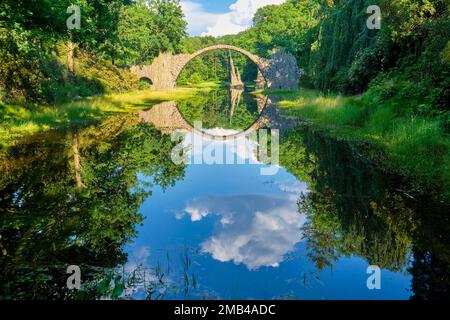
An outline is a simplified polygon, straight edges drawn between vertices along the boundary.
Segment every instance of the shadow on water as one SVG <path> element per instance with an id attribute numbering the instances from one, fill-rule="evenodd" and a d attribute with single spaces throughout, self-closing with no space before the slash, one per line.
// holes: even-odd
<path id="1" fill-rule="evenodd" d="M 146 222 L 139 210 L 146 200 L 152 202 L 153 190 L 174 187 L 185 177 L 186 166 L 173 164 L 170 157 L 174 144 L 168 135 L 163 134 L 151 124 L 145 123 L 135 114 L 105 119 L 101 124 L 76 131 L 57 131 L 28 138 L 11 148 L 1 151 L 0 160 L 0 299 L 98 299 L 102 297 L 152 299 L 204 297 L 214 298 L 221 297 L 205 283 L 196 264 L 196 257 L 206 255 L 194 246 L 184 246 L 174 251 L 162 249 L 150 266 L 132 262 L 123 248 L 137 237 L 137 227 Z M 303 235 L 306 257 L 315 266 L 311 274 L 305 272 L 293 281 L 307 288 L 311 279 L 326 286 L 317 274 L 326 269 L 331 269 L 343 257 L 359 257 L 371 264 L 393 272 L 410 274 L 411 299 L 448 299 L 450 285 L 449 206 L 433 203 L 425 196 L 402 192 L 402 178 L 385 175 L 359 155 L 353 146 L 324 136 L 310 128 L 298 127 L 281 134 L 280 164 L 296 179 L 307 184 L 307 190 L 298 195 L 298 212 L 307 216 L 307 222 L 298 233 Z M 188 122 L 202 120 L 208 129 L 218 128 L 241 130 L 257 120 L 261 112 L 255 99 L 242 98 L 232 114 L 228 103 L 210 103 L 210 99 L 227 101 L 226 94 L 221 92 L 205 97 L 198 97 L 198 101 L 183 102 L 179 107 Z M 67 275 L 65 271 L 68 265 L 79 265 L 83 271 L 83 287 L 79 292 L 66 289 Z M 280 299 L 295 298 L 295 294 L 277 295 Z M 286 254 L 283 264 L 290 260 Z"/>

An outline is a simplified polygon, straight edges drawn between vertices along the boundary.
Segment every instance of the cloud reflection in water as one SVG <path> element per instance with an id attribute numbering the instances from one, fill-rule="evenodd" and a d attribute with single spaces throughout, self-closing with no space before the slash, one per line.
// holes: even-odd
<path id="1" fill-rule="evenodd" d="M 306 216 L 297 212 L 297 196 L 293 194 L 277 195 L 250 195 L 214 196 L 201 198 L 190 201 L 185 209 L 185 213 L 189 215 L 192 221 L 199 221 L 209 215 L 215 215 L 220 217 L 218 229 L 214 235 L 201 244 L 202 251 L 211 254 L 214 259 L 223 262 L 232 261 L 236 264 L 244 264 L 249 270 L 255 270 L 261 267 L 278 267 L 288 253 L 293 251 L 296 244 L 301 241 L 301 228 L 306 220 Z"/>

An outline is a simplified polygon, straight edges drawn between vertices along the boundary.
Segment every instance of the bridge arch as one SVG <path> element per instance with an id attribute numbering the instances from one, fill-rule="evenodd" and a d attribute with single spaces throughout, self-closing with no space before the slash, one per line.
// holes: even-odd
<path id="1" fill-rule="evenodd" d="M 264 110 L 272 103 L 268 97 L 264 97 L 264 106 L 262 111 L 257 119 L 249 126 L 243 130 L 232 134 L 226 135 L 216 135 L 208 133 L 204 130 L 200 130 L 192 125 L 186 118 L 179 108 L 177 104 L 175 104 L 176 109 L 179 114 L 183 120 L 185 125 L 181 127 L 186 131 L 194 133 L 202 137 L 207 140 L 214 141 L 226 141 L 235 140 L 247 136 L 251 133 L 265 126 L 268 122 L 265 115 Z"/>
<path id="2" fill-rule="evenodd" d="M 251 61 L 256 65 L 258 69 L 261 73 L 265 81 L 267 82 L 266 71 L 268 67 L 268 63 L 263 59 L 257 56 L 246 50 L 236 46 L 230 45 L 218 44 L 220 45 L 215 45 L 211 46 L 201 49 L 190 55 L 186 56 L 186 59 L 180 63 L 178 67 L 175 71 L 175 84 L 182 72 L 189 63 L 196 58 L 208 52 L 219 50 L 228 50 L 240 53 L 247 57 Z"/>
<path id="3" fill-rule="evenodd" d="M 143 82 L 149 86 L 149 87 L 153 85 L 153 80 L 146 75 L 139 77 L 139 79 L 138 79 L 140 83 Z"/>
<path id="4" fill-rule="evenodd" d="M 166 90 L 175 89 L 177 81 L 182 71 L 190 61 L 204 53 L 216 50 L 229 50 L 243 54 L 256 64 L 260 72 L 266 83 L 268 89 L 275 89 L 294 90 L 298 89 L 299 79 L 301 72 L 298 67 L 296 59 L 293 55 L 282 50 L 274 50 L 270 59 L 262 58 L 244 49 L 235 46 L 223 44 L 216 45 L 204 48 L 192 54 L 183 54 L 173 55 L 170 53 L 162 53 L 155 59 L 151 65 L 137 66 L 132 66 L 130 70 L 140 78 L 145 77 L 153 80 L 153 89 Z"/>

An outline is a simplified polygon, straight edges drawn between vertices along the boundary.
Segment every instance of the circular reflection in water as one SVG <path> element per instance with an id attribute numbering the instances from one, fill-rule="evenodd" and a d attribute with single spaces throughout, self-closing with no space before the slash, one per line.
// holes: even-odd
<path id="1" fill-rule="evenodd" d="M 185 101 L 178 102 L 178 108 L 181 114 L 188 123 L 194 128 L 196 123 L 201 122 L 201 126 L 203 133 L 210 135 L 216 135 L 221 137 L 234 136 L 239 133 L 244 132 L 251 128 L 259 119 L 265 107 L 267 106 L 268 98 L 262 95 L 255 95 L 243 90 L 224 88 L 218 88 L 207 93 L 199 95 L 192 99 Z"/>

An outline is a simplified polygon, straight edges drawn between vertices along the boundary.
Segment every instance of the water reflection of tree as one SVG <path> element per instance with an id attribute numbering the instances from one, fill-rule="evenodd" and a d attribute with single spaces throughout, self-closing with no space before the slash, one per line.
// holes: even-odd
<path id="1" fill-rule="evenodd" d="M 98 127 L 81 130 L 76 134 L 79 166 L 74 165 L 73 132 L 53 132 L 45 136 L 36 136 L 22 142 L 1 156 L 0 199 L 0 228 L 2 253 L 0 259 L 0 297 L 9 298 L 59 299 L 72 297 L 72 293 L 65 290 L 65 268 L 71 264 L 83 266 L 83 281 L 89 282 L 102 275 L 98 270 L 104 268 L 114 268 L 119 264 L 126 263 L 126 256 L 123 252 L 123 245 L 135 236 L 135 225 L 143 220 L 138 211 L 144 199 L 150 195 L 151 186 L 160 185 L 164 188 L 172 185 L 184 175 L 184 167 L 174 165 L 169 156 L 173 145 L 168 136 L 163 136 L 150 125 L 136 124 L 132 116 L 111 118 Z M 137 176 L 138 171 L 151 178 L 145 186 L 140 185 Z M 99 292 L 90 292 L 94 297 Z M 85 187 L 80 189 L 80 181 Z"/>
<path id="2" fill-rule="evenodd" d="M 413 300 L 417 300 L 444 299 L 449 300 L 450 270 L 448 259 L 446 260 L 430 251 L 414 248 L 414 260 L 411 267 L 407 270 L 413 275 L 412 290 L 414 293 Z"/>
<path id="3" fill-rule="evenodd" d="M 308 182 L 310 191 L 299 198 L 299 210 L 308 214 L 309 221 L 304 231 L 310 258 L 319 270 L 330 266 L 342 256 L 356 255 L 365 258 L 367 262 L 394 271 L 406 271 L 412 259 L 412 266 L 408 270 L 413 276 L 412 286 L 416 299 L 449 297 L 450 278 L 449 229 L 448 207 L 433 204 L 426 199 L 414 200 L 400 190 L 401 179 L 386 176 L 365 161 L 350 144 L 329 139 L 308 129 L 299 129 L 281 138 L 281 163 L 293 174 Z M 419 203 L 425 203 L 425 207 L 420 207 Z"/>
<path id="4" fill-rule="evenodd" d="M 235 104 L 233 109 L 233 99 L 232 92 L 226 89 L 212 90 L 209 94 L 199 95 L 192 99 L 178 102 L 179 109 L 188 122 L 193 125 L 195 121 L 202 121 L 203 128 L 207 129 L 216 128 L 239 130 L 244 130 L 251 126 L 259 117 L 258 106 L 254 96 L 244 93 L 240 99 L 235 99 Z"/>

